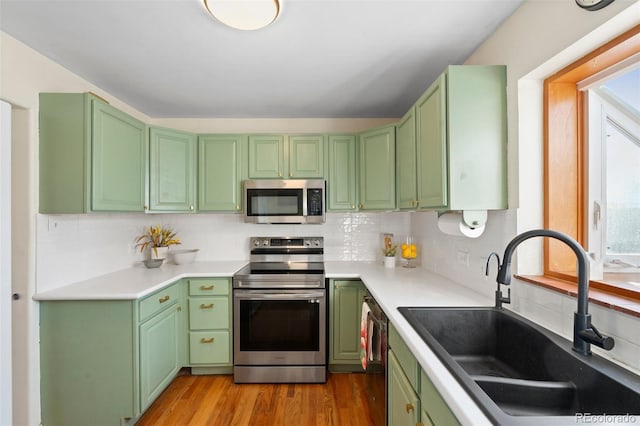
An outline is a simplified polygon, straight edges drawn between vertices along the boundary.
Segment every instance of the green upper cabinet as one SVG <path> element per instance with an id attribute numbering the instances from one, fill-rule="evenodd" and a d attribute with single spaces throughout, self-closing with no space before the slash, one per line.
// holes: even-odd
<path id="1" fill-rule="evenodd" d="M 150 130 L 149 170 L 149 210 L 153 212 L 195 212 L 196 186 L 196 139 L 194 134 L 161 128 L 153 127 Z"/>
<path id="2" fill-rule="evenodd" d="M 388 210 L 396 208 L 395 160 L 395 124 L 360 134 L 359 149 L 359 193 L 360 201 L 359 206 L 360 210 Z"/>
<path id="3" fill-rule="evenodd" d="M 248 178 L 324 178 L 324 135 L 294 135 L 290 136 L 278 135 L 249 135 L 249 167 Z"/>
<path id="4" fill-rule="evenodd" d="M 324 135 L 294 135 L 288 137 L 288 151 L 289 165 L 288 178 L 324 178 Z"/>
<path id="5" fill-rule="evenodd" d="M 242 180 L 246 178 L 247 138 L 241 135 L 200 135 L 198 139 L 198 156 L 199 160 L 198 175 L 198 211 L 215 211 L 238 212 L 242 210 Z"/>
<path id="6" fill-rule="evenodd" d="M 328 138 L 328 165 L 327 190 L 328 210 L 336 211 L 355 210 L 357 205 L 357 189 L 356 148 L 357 138 L 353 135 L 330 135 Z"/>
<path id="7" fill-rule="evenodd" d="M 425 209 L 448 210 L 487 210 L 507 208 L 507 162 L 506 73 L 505 66 L 476 66 L 456 65 L 448 67 L 446 71 L 422 96 L 416 104 L 416 132 L 417 142 L 419 207 Z"/>
<path id="8" fill-rule="evenodd" d="M 80 213 L 94 211 L 144 211 L 145 200 L 147 131 L 145 124 L 118 110 L 91 94 L 40 93 L 39 187 L 39 213 Z"/>
<path id="9" fill-rule="evenodd" d="M 415 107 L 416 113 L 416 148 L 419 167 L 417 168 L 418 194 L 419 208 L 429 208 L 433 209 L 446 208 L 448 197 L 448 166 L 446 130 L 446 75 L 442 74 L 418 100 Z"/>
<path id="10" fill-rule="evenodd" d="M 417 203 L 416 136 L 415 108 L 413 106 L 409 111 L 400 121 L 397 125 L 396 168 L 397 203 L 399 209 L 416 209 Z"/>
<path id="11" fill-rule="evenodd" d="M 283 178 L 286 173 L 284 169 L 285 163 L 285 136 L 281 135 L 251 135 L 248 137 L 249 149 L 248 157 L 249 161 L 249 178 Z"/>

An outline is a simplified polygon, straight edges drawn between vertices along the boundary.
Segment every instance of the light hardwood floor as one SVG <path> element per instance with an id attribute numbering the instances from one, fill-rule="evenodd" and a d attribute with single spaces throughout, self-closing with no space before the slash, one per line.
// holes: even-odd
<path id="1" fill-rule="evenodd" d="M 373 423 L 369 415 L 369 407 L 365 387 L 365 374 L 329 374 L 327 384 L 234 384 L 232 375 L 199 376 L 179 375 L 153 404 L 135 426 L 184 425 L 198 426 L 221 425 L 247 425 L 256 426 L 265 425 L 308 426 L 315 425 L 356 426 L 368 426 Z"/>

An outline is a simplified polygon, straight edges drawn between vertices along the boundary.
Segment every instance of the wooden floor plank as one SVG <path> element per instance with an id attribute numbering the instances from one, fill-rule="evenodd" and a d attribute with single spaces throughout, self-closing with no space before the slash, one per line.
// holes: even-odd
<path id="1" fill-rule="evenodd" d="M 199 376 L 179 375 L 151 406 L 136 424 L 136 426 L 175 426 L 179 425 L 200 426 L 216 425 L 259 426 L 291 425 L 310 426 L 316 425 L 329 426 L 367 426 L 373 424 L 369 416 L 369 404 L 365 387 L 366 383 L 364 374 L 330 373 L 326 384 L 234 384 L 232 375 Z"/>

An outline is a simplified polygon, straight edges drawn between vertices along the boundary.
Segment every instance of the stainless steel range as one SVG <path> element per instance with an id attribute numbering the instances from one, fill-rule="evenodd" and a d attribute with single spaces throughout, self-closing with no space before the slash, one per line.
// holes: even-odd
<path id="1" fill-rule="evenodd" d="M 239 383 L 322 383 L 326 381 L 327 358 L 326 345 L 327 291 L 325 283 L 323 256 L 323 237 L 251 237 L 250 242 L 250 263 L 233 276 L 234 359 L 234 382 Z"/>

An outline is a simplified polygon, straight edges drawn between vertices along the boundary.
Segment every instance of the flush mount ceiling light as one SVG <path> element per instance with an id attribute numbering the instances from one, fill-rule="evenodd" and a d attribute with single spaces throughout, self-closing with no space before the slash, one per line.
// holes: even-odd
<path id="1" fill-rule="evenodd" d="M 204 4 L 211 15 L 221 22 L 230 27 L 242 30 L 256 30 L 265 27 L 273 22 L 278 17 L 280 10 L 280 0 L 204 0 Z"/>
<path id="2" fill-rule="evenodd" d="M 578 6 L 582 8 L 590 11 L 594 11 L 599 10 L 611 4 L 615 0 L 575 0 Z"/>

